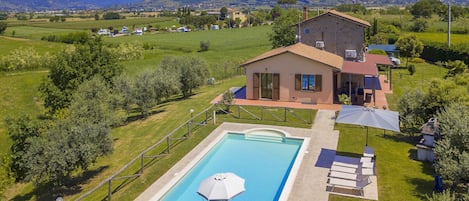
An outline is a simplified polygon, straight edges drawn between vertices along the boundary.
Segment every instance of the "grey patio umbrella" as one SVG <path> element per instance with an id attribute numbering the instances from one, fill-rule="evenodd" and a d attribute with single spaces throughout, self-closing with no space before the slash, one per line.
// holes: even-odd
<path id="1" fill-rule="evenodd" d="M 208 200 L 229 200 L 245 191 L 245 180 L 233 173 L 218 173 L 213 175 L 202 181 L 200 185 L 197 193 L 199 194 Z"/>
<path id="2" fill-rule="evenodd" d="M 399 132 L 400 132 L 399 123 L 399 116 L 398 112 L 386 110 L 376 109 L 359 106 L 343 105 L 336 120 L 337 123 L 353 124 L 358 125 L 367 126 L 366 143 L 366 147 L 368 144 L 368 127 L 372 127 Z"/>

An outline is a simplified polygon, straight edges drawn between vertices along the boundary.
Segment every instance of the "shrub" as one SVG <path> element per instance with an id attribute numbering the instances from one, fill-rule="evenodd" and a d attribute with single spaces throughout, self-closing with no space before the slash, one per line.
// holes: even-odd
<path id="1" fill-rule="evenodd" d="M 369 51 L 368 52 L 368 53 L 373 54 L 383 55 L 387 55 L 387 54 L 384 50 L 378 49 L 374 49 Z"/>
<path id="2" fill-rule="evenodd" d="M 345 94 L 341 94 L 337 97 L 339 97 L 339 102 L 344 105 L 351 105 L 351 102 L 349 96 Z"/>
<path id="3" fill-rule="evenodd" d="M 409 70 L 410 75 L 413 75 L 416 71 L 415 65 L 411 64 L 407 67 L 408 72 Z"/>
<path id="4" fill-rule="evenodd" d="M 200 50 L 199 50 L 200 52 L 207 51 L 208 51 L 210 44 L 210 42 L 208 41 L 200 41 Z"/>
<path id="5" fill-rule="evenodd" d="M 416 57 L 417 58 L 413 58 L 411 61 L 411 62 L 416 63 L 423 63 L 426 61 L 424 59 Z"/>
<path id="6" fill-rule="evenodd" d="M 230 108 L 233 103 L 234 99 L 234 94 L 231 90 L 227 90 L 223 95 L 221 101 L 220 99 L 219 104 L 222 104 L 224 106 L 224 110 L 228 112 L 230 111 Z"/>

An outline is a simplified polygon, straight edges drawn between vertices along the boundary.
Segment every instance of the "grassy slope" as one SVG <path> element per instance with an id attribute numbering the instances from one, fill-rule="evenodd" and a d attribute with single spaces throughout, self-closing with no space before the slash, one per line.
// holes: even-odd
<path id="1" fill-rule="evenodd" d="M 95 186 L 101 181 L 119 169 L 139 152 L 153 143 L 180 124 L 188 115 L 189 108 L 201 110 L 208 106 L 210 100 L 231 86 L 242 86 L 244 82 L 243 77 L 231 80 L 223 81 L 214 88 L 209 88 L 190 99 L 171 104 L 159 106 L 157 110 L 161 112 L 144 121 L 137 121 L 126 126 L 115 129 L 112 134 L 115 141 L 115 150 L 113 155 L 102 159 L 94 166 L 90 170 L 85 177 L 94 177 L 82 187 L 85 191 Z M 183 48 L 190 47 L 192 53 L 201 57 L 212 63 L 229 55 L 235 58 L 251 58 L 271 47 L 266 38 L 259 39 L 260 35 L 264 35 L 270 28 L 262 27 L 250 29 L 199 33 L 198 32 L 179 34 L 153 34 L 140 37 L 136 36 L 117 38 L 117 41 L 124 39 L 132 40 L 155 41 L 162 37 L 160 49 L 146 51 L 144 60 L 123 63 L 129 73 L 135 73 L 140 71 L 144 68 L 157 66 L 162 57 L 169 55 L 188 53 Z M 7 97 L 17 94 L 25 94 L 17 97 L 22 100 L 10 99 L 2 99 L 3 104 L 15 104 L 20 107 L 28 103 L 22 103 L 38 95 L 36 90 L 44 73 L 37 73 L 31 72 L 32 82 L 27 86 L 14 87 L 8 88 Z M 7 193 L 8 199 L 21 200 L 52 199 L 51 195 L 44 195 L 48 190 L 39 188 L 34 189 L 32 184 L 17 184 Z M 205 40 L 206 35 L 215 38 L 209 51 L 201 53 L 197 52 L 200 40 Z M 153 182 L 157 175 L 151 175 L 148 183 L 143 182 L 142 187 L 132 187 L 131 191 L 138 190 L 129 196 L 136 196 L 136 195 Z M 3 83 L 21 83 L 28 78 L 25 73 Z M 39 104 L 37 108 L 28 107 L 23 109 L 34 114 L 40 114 L 43 109 Z M 41 43 L 48 44 L 57 44 L 20 39 L 19 41 L 29 41 L 33 44 Z M 3 128 L 0 133 L 0 139 L 8 139 Z M 18 114 L 14 111 L 10 111 L 8 107 L 1 107 L 6 109 L 5 114 Z M 9 76 L 0 76 L 4 80 Z M 131 185 L 140 185 L 141 181 Z M 244 37 L 250 33 L 252 37 Z M 251 47 L 253 51 L 245 51 Z M 8 145 L 9 141 L 1 141 Z M 172 46 L 177 43 L 180 47 Z M 108 42 L 115 39 L 108 38 Z M 25 44 L 19 42 L 17 46 Z M 242 39 L 245 43 L 239 44 Z M 121 194 L 129 197 L 127 193 Z M 15 46 L 12 42 L 11 49 Z M 147 62 L 147 66 L 141 64 Z M 77 192 L 71 190 L 72 194 Z M 226 46 L 221 45 L 223 42 Z M 9 146 L 1 146 L 6 148 Z"/>
<path id="2" fill-rule="evenodd" d="M 6 127 L 4 119 L 10 117 L 14 117 L 25 114 L 35 116 L 42 114 L 44 110 L 40 100 L 40 95 L 37 90 L 41 79 L 48 74 L 45 72 L 25 72 L 27 73 L 9 74 L 0 76 L 0 86 L 0 107 L 0 114 L 2 114 L 0 118 L 0 140 L 1 144 L 0 149 L 0 153 L 6 153 L 9 149 L 10 140 L 6 133 Z"/>

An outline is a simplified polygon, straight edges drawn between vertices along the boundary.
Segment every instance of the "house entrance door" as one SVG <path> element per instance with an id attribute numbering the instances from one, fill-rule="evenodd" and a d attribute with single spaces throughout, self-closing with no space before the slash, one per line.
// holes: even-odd
<path id="1" fill-rule="evenodd" d="M 261 73 L 261 98 L 268 99 L 272 99 L 273 85 L 273 74 L 271 73 Z"/>

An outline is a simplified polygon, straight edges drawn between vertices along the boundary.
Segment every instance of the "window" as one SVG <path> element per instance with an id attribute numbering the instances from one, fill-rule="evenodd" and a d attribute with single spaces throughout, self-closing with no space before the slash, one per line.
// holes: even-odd
<path id="1" fill-rule="evenodd" d="M 317 92 L 321 91 L 322 87 L 322 75 L 302 74 L 296 74 L 295 77 L 295 90 L 309 91 L 313 91 Z"/>

